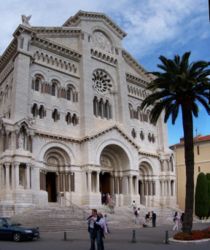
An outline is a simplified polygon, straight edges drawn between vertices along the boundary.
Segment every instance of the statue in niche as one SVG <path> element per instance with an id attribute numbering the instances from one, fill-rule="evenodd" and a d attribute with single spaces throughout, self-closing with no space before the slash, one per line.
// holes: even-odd
<path id="1" fill-rule="evenodd" d="M 24 132 L 22 132 L 19 134 L 19 138 L 18 143 L 20 149 L 24 149 L 25 136 Z"/>
<path id="2" fill-rule="evenodd" d="M 24 25 L 30 27 L 31 26 L 29 22 L 30 18 L 31 20 L 31 15 L 27 16 L 25 15 L 21 15 L 22 23 Z"/>
<path id="3" fill-rule="evenodd" d="M 98 31 L 94 33 L 94 37 L 93 42 L 94 40 L 94 46 L 107 52 L 112 53 L 112 49 L 111 42 L 109 40 L 102 32 Z"/>

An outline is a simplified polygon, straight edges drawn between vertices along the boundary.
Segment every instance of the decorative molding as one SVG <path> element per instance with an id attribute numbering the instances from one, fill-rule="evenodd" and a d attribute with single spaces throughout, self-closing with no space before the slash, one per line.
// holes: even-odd
<path id="1" fill-rule="evenodd" d="M 15 39 L 14 38 L 7 48 L 3 54 L 0 58 L 0 71 L 4 70 L 3 69 L 8 63 L 12 58 L 13 57 L 15 56 L 17 49 L 17 40 Z"/>
<path id="2" fill-rule="evenodd" d="M 34 32 L 35 32 L 39 35 L 45 35 L 43 34 L 50 35 L 54 35 L 56 34 L 60 36 L 69 36 L 69 34 L 76 35 L 76 36 L 80 36 L 81 34 L 82 33 L 80 28 L 61 27 L 34 27 L 32 28 Z"/>
<path id="3" fill-rule="evenodd" d="M 149 82 L 153 80 L 152 76 L 150 75 L 152 74 L 147 74 L 147 71 L 132 57 L 127 51 L 123 49 L 122 51 L 122 55 L 126 62 L 132 67 L 138 71 L 136 72 L 139 72 L 144 78 L 146 83 L 147 80 Z"/>
<path id="4" fill-rule="evenodd" d="M 11 72 L 14 68 L 14 62 L 11 60 L 10 60 L 1 72 L 0 75 L 0 86 L 3 82 Z"/>
<path id="5" fill-rule="evenodd" d="M 148 82 L 147 82 L 143 79 L 133 75 L 129 73 L 126 73 L 126 80 L 129 82 L 137 85 L 144 88 L 147 86 Z"/>
<path id="6" fill-rule="evenodd" d="M 94 58 L 101 61 L 109 64 L 113 66 L 116 66 L 117 64 L 117 59 L 112 56 L 100 51 L 95 49 L 91 49 L 90 53 L 91 53 L 92 58 Z"/>
<path id="7" fill-rule="evenodd" d="M 63 72 L 75 75 L 77 78 L 78 76 L 78 69 L 75 64 L 65 60 L 57 58 L 51 55 L 49 56 L 47 53 L 41 52 L 37 50 L 34 54 L 33 58 L 35 63 L 38 63 L 55 69 L 55 68 L 60 71 L 64 71 Z"/>
<path id="8" fill-rule="evenodd" d="M 51 41 L 47 39 L 45 39 L 35 36 L 33 36 L 31 40 L 31 44 L 44 49 L 52 52 L 65 57 L 73 59 L 76 61 L 79 61 L 82 55 L 75 51 L 57 43 Z"/>
<path id="9" fill-rule="evenodd" d="M 96 12 L 89 12 L 81 11 L 81 10 L 78 12 L 73 16 L 68 19 L 63 25 L 64 26 L 72 26 L 77 25 L 80 21 L 81 20 L 87 20 L 87 19 L 92 21 L 103 20 L 121 39 L 125 37 L 127 34 L 117 25 L 108 17 L 105 14 Z"/>
<path id="10" fill-rule="evenodd" d="M 38 135 L 45 137 L 61 140 L 66 141 L 73 142 L 81 144 L 81 143 L 89 141 L 94 139 L 109 132 L 113 130 L 117 130 L 126 140 L 138 150 L 139 150 L 139 146 L 135 143 L 131 137 L 130 137 L 124 132 L 116 125 L 113 126 L 97 133 L 93 135 L 86 136 L 80 139 L 78 137 L 78 139 L 70 137 L 58 135 L 48 133 L 41 131 L 36 131 L 35 134 Z"/>

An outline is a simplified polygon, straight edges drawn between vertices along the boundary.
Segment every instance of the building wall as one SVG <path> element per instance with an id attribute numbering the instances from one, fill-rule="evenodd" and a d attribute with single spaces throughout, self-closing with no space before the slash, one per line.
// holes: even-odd
<path id="1" fill-rule="evenodd" d="M 201 172 L 205 173 L 210 173 L 210 157 L 209 153 L 210 147 L 210 140 L 203 140 L 202 142 L 202 136 L 200 141 L 195 142 L 194 147 L 194 163 L 195 161 L 194 168 L 194 183 L 196 188 L 196 183 L 198 174 Z M 185 195 L 186 189 L 185 185 L 186 179 L 186 174 L 184 156 L 184 149 L 183 145 L 176 145 L 178 146 L 173 146 L 173 147 L 175 154 L 176 161 L 177 177 L 177 201 L 179 206 L 183 211 L 185 207 Z"/>
<path id="2" fill-rule="evenodd" d="M 78 19 L 72 19 L 67 27 L 33 27 L 28 24 L 20 25 L 15 32 L 13 41 L 0 61 L 0 142 L 0 213 L 7 215 L 21 211 L 29 206 L 46 205 L 50 202 L 56 202 L 62 205 L 68 205 L 72 202 L 80 205 L 97 206 L 101 205 L 101 190 L 108 190 L 113 197 L 117 206 L 129 205 L 134 198 L 138 204 L 144 206 L 176 206 L 175 185 L 175 169 L 171 151 L 168 147 L 166 126 L 161 116 L 156 126 L 152 125 L 149 121 L 149 110 L 143 112 L 139 108 L 143 99 L 149 94 L 146 90 L 146 86 L 151 79 L 137 62 L 122 47 L 123 32 L 102 14 L 78 13 Z"/>

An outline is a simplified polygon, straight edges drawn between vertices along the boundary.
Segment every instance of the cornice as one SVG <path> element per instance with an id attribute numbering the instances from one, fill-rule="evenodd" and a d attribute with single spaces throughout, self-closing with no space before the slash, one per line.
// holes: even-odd
<path id="1" fill-rule="evenodd" d="M 129 73 L 126 73 L 126 80 L 131 83 L 133 83 L 141 87 L 145 88 L 147 86 L 148 82 L 147 82 L 143 79 L 133 75 Z"/>
<path id="2" fill-rule="evenodd" d="M 35 134 L 38 135 L 43 136 L 49 138 L 60 140 L 67 141 L 80 144 L 86 142 L 90 141 L 107 133 L 113 130 L 117 130 L 128 142 L 138 150 L 139 150 L 139 146 L 124 132 L 116 125 L 113 126 L 102 131 L 100 131 L 96 133 L 93 135 L 86 136 L 82 138 L 76 138 L 53 134 L 47 133 L 43 131 L 35 131 Z"/>
<path id="3" fill-rule="evenodd" d="M 121 39 L 125 37 L 127 34 L 117 25 L 108 17 L 104 14 L 99 12 L 89 12 L 81 11 L 81 10 L 78 12 L 73 16 L 68 19 L 63 25 L 64 26 L 72 26 L 76 25 L 82 20 L 103 20 L 106 24 L 112 28 Z"/>
<path id="4" fill-rule="evenodd" d="M 78 36 L 82 33 L 80 28 L 62 27 L 34 27 L 32 28 L 34 32 L 35 32 L 39 35 L 41 34 L 46 35 L 44 34 L 49 35 L 56 35 L 54 34 L 63 35 L 67 35 L 71 34 L 74 35 L 78 35 Z"/>
<path id="5" fill-rule="evenodd" d="M 61 55 L 65 57 L 73 59 L 77 61 L 79 61 L 82 55 L 75 51 L 57 43 L 53 42 L 50 40 L 39 37 L 35 35 L 36 36 L 32 36 L 31 43 L 31 44 L 49 51 L 51 51 L 59 55 Z"/>
<path id="6" fill-rule="evenodd" d="M 103 52 L 97 49 L 91 49 L 90 51 L 92 58 L 94 58 L 98 60 L 102 61 L 109 64 L 113 66 L 116 66 L 117 64 L 117 59 L 114 57 L 108 54 L 103 51 Z"/>
<path id="7" fill-rule="evenodd" d="M 152 76 L 149 74 L 147 72 L 131 55 L 125 50 L 123 48 L 122 53 L 122 55 L 126 62 L 132 67 L 138 71 L 136 72 L 138 72 L 145 78 L 145 82 L 149 81 L 149 82 L 153 80 Z"/>
<path id="8" fill-rule="evenodd" d="M 0 58 L 0 73 L 3 69 L 11 59 L 16 53 L 17 49 L 17 40 L 14 38 L 7 48 L 4 52 Z"/>
<path id="9" fill-rule="evenodd" d="M 139 150 L 138 154 L 139 153 L 141 155 L 152 157 L 157 158 L 159 158 L 159 155 L 157 154 L 152 153 Z"/>

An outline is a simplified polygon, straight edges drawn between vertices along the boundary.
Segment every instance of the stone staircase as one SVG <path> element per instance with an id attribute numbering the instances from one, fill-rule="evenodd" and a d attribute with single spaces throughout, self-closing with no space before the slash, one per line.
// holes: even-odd
<path id="1" fill-rule="evenodd" d="M 62 207 L 58 205 L 54 204 L 46 207 L 34 207 L 36 208 L 26 210 L 24 213 L 16 215 L 12 217 L 12 221 L 19 223 L 25 226 L 34 227 L 39 227 L 41 232 L 49 232 L 68 231 L 87 230 L 87 223 L 86 219 L 89 215 L 91 213 L 91 209 L 87 207 L 80 207 L 72 204 L 71 206 L 67 207 Z M 115 208 L 114 214 L 105 206 L 100 206 L 97 210 L 105 214 L 107 214 L 108 222 L 110 229 L 118 228 L 119 229 L 140 227 L 134 224 L 134 217 L 133 212 L 131 207 L 121 207 Z M 157 225 L 162 224 L 172 224 L 173 213 L 174 213 L 171 209 L 167 208 L 162 209 L 141 207 L 140 214 L 140 224 L 142 225 L 144 221 L 145 214 L 149 211 L 155 211 L 157 215 Z"/>

